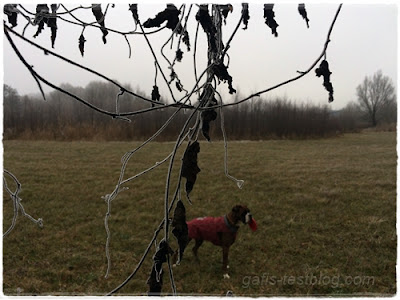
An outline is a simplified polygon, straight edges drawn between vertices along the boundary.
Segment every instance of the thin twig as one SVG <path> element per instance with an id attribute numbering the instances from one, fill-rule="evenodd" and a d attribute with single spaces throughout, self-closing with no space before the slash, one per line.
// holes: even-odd
<path id="1" fill-rule="evenodd" d="M 141 22 L 138 22 L 139 26 L 148 45 L 151 52 L 158 67 L 163 78 L 166 83 L 169 90 L 172 98 L 175 101 L 173 102 L 177 102 L 172 91 L 167 79 L 159 63 L 154 51 L 150 42 L 146 34 L 145 33 L 143 28 Z"/>

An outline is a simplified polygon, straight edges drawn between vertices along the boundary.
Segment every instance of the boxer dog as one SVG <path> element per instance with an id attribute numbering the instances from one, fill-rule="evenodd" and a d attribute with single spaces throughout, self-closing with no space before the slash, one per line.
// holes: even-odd
<path id="1" fill-rule="evenodd" d="M 253 231 L 257 230 L 257 225 L 248 208 L 242 205 L 235 205 L 228 214 L 220 217 L 209 217 L 197 218 L 187 222 L 189 242 L 193 239 L 196 241 L 192 251 L 197 261 L 198 259 L 198 250 L 204 240 L 212 242 L 214 245 L 221 246 L 223 255 L 222 264 L 222 269 L 224 273 L 223 278 L 230 278 L 228 274 L 228 262 L 229 248 L 235 241 L 239 227 L 238 225 L 240 221 L 244 224 L 248 224 Z"/>

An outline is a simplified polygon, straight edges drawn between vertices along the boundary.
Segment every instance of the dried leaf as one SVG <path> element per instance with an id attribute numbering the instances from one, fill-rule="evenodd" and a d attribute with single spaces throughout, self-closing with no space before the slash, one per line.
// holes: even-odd
<path id="1" fill-rule="evenodd" d="M 332 74 L 329 69 L 329 65 L 327 61 L 325 60 L 323 60 L 318 68 L 315 70 L 317 78 L 318 77 L 323 76 L 324 79 L 323 84 L 323 85 L 325 88 L 329 93 L 329 102 L 331 102 L 334 100 L 333 95 L 333 87 L 331 82 L 330 81 L 330 75 Z"/>
<path id="2" fill-rule="evenodd" d="M 82 33 L 79 38 L 79 49 L 83 58 L 84 55 L 84 44 L 86 41 Z"/>
<path id="3" fill-rule="evenodd" d="M 174 70 L 172 69 L 171 71 L 169 84 L 171 84 L 177 77 L 177 76 Z"/>
<path id="4" fill-rule="evenodd" d="M 6 14 L 8 18 L 8 21 L 12 26 L 13 29 L 16 25 L 17 27 L 17 8 L 16 10 L 17 4 L 5 4 L 3 10 L 4 14 Z"/>
<path id="5" fill-rule="evenodd" d="M 218 5 L 219 8 L 223 17 L 224 17 L 224 23 L 226 26 L 226 18 L 227 20 L 228 13 L 233 11 L 233 6 L 231 4 L 227 4 L 225 5 Z"/>
<path id="6" fill-rule="evenodd" d="M 160 97 L 159 90 L 157 85 L 155 85 L 154 84 L 153 89 L 151 94 L 152 100 L 156 101 L 160 101 Z M 155 106 L 153 102 L 152 105 L 153 108 Z"/>
<path id="7" fill-rule="evenodd" d="M 176 60 L 179 62 L 181 62 L 183 57 L 183 53 L 179 48 L 176 52 Z"/>
<path id="8" fill-rule="evenodd" d="M 137 8 L 137 4 L 130 4 L 129 7 L 129 9 L 132 13 L 133 18 L 136 24 L 139 22 L 138 12 Z"/>
<path id="9" fill-rule="evenodd" d="M 48 18 L 47 17 L 49 13 L 49 9 L 47 5 L 45 4 L 38 4 L 36 7 L 36 11 L 35 18 L 33 22 L 34 25 L 38 25 L 38 27 L 37 31 L 33 37 L 35 38 L 41 33 L 44 28 L 44 24 L 48 22 Z"/>
<path id="10" fill-rule="evenodd" d="M 190 41 L 188 32 L 185 30 L 183 34 L 182 42 L 187 46 L 187 51 L 190 51 Z"/>
<path id="11" fill-rule="evenodd" d="M 298 11 L 303 18 L 306 22 L 307 26 L 308 29 L 309 27 L 309 20 L 307 16 L 307 12 L 305 8 L 305 4 L 303 3 L 302 3 L 298 5 Z"/>
<path id="12" fill-rule="evenodd" d="M 51 38 L 52 48 L 54 48 L 54 46 L 57 34 L 57 19 L 56 14 L 57 8 L 57 4 L 51 4 L 51 6 L 52 14 L 49 16 L 47 24 L 50 28 L 51 30 Z"/>
<path id="13" fill-rule="evenodd" d="M 177 33 L 181 34 L 183 30 L 183 28 L 179 21 L 179 16 L 180 12 L 176 7 L 175 5 L 171 4 L 167 4 L 167 6 L 165 10 L 157 14 L 153 19 L 149 18 L 146 22 L 143 23 L 143 27 L 147 28 L 160 27 L 160 25 L 166 21 L 167 21 L 166 27 L 172 30 L 173 30 L 177 29 Z"/>
<path id="14" fill-rule="evenodd" d="M 92 4 L 92 12 L 96 19 L 96 20 L 101 27 L 100 28 L 100 29 L 103 34 L 102 39 L 104 44 L 106 44 L 106 36 L 108 35 L 108 31 L 105 27 L 105 21 L 104 19 L 105 17 L 102 11 L 101 4 Z"/>
<path id="15" fill-rule="evenodd" d="M 216 40 L 215 35 L 217 31 L 211 18 L 208 11 L 208 6 L 207 4 L 203 4 L 201 5 L 200 5 L 199 9 L 196 15 L 196 19 L 201 25 L 205 33 L 207 34 L 209 43 L 210 43 L 210 47 L 212 52 L 216 52 L 217 50 Z"/>
<path id="16" fill-rule="evenodd" d="M 176 85 L 175 83 L 177 89 L 178 89 L 179 92 L 182 92 L 183 91 L 183 87 L 181 83 L 178 81 L 176 81 Z"/>
<path id="17" fill-rule="evenodd" d="M 163 273 L 162 269 L 159 275 L 159 279 L 157 282 L 156 275 L 156 271 L 154 266 L 153 264 L 152 269 L 150 276 L 147 281 L 148 286 L 149 284 L 149 289 L 148 296 L 160 296 L 163 283 Z"/>
<path id="18" fill-rule="evenodd" d="M 278 34 L 276 30 L 279 25 L 277 23 L 274 18 L 275 16 L 273 9 L 274 4 L 264 4 L 264 13 L 265 23 L 271 28 L 272 32 L 277 38 Z"/>
<path id="19" fill-rule="evenodd" d="M 229 74 L 227 70 L 227 67 L 222 63 L 218 63 L 220 64 L 215 64 L 213 68 L 214 74 L 218 79 L 224 82 L 228 81 L 229 93 L 231 94 L 236 93 L 236 90 L 233 88 L 232 83 L 232 78 Z"/>
<path id="20" fill-rule="evenodd" d="M 189 240 L 188 233 L 188 227 L 186 221 L 186 210 L 184 205 L 182 201 L 178 200 L 174 213 L 172 223 L 173 230 L 172 231 L 173 234 L 177 239 L 179 247 L 179 254 L 178 261 L 175 263 L 179 264 L 182 259 L 184 251 L 187 245 Z"/>
<path id="21" fill-rule="evenodd" d="M 205 138 L 209 141 L 210 141 L 209 131 L 210 129 L 210 122 L 215 120 L 217 117 L 217 113 L 214 109 L 210 109 L 208 110 L 202 111 L 201 115 L 202 121 L 202 133 Z M 208 106 L 214 106 L 217 104 L 217 100 L 215 98 L 213 94 L 212 97 L 212 98 Z"/>
<path id="22" fill-rule="evenodd" d="M 242 18 L 243 24 L 246 26 L 242 29 L 245 30 L 248 28 L 248 20 L 250 19 L 249 12 L 248 3 L 242 3 Z"/>
<path id="23" fill-rule="evenodd" d="M 184 154 L 183 158 L 182 173 L 182 177 L 184 177 L 187 179 L 186 183 L 186 187 L 185 185 L 187 196 L 191 192 L 194 186 L 197 176 L 197 175 L 200 171 L 200 168 L 198 167 L 197 160 L 197 156 L 200 151 L 200 147 L 199 143 L 196 141 L 189 145 Z"/>
<path id="24" fill-rule="evenodd" d="M 162 265 L 165 262 L 167 262 L 167 255 L 175 253 L 173 251 L 168 244 L 168 242 L 164 239 L 163 239 L 158 246 L 158 248 L 153 258 L 154 263 L 154 267 L 156 274 L 155 278 L 158 283 L 161 279 Z"/>

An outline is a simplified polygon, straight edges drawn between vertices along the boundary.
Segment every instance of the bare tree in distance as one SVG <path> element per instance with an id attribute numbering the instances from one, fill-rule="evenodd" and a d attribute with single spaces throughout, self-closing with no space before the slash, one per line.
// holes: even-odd
<path id="1" fill-rule="evenodd" d="M 382 114 L 384 111 L 391 110 L 390 108 L 396 107 L 396 99 L 395 88 L 393 83 L 390 77 L 383 75 L 381 69 L 374 74 L 374 75 L 370 77 L 366 76 L 361 84 L 357 86 L 356 90 L 359 106 L 364 115 L 368 120 L 373 127 L 376 127 L 382 118 Z"/>

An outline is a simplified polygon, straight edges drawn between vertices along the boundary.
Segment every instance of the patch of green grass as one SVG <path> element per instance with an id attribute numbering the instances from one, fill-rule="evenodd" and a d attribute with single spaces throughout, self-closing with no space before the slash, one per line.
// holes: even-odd
<path id="1" fill-rule="evenodd" d="M 291 295 L 364 295 L 369 294 L 392 295 L 396 293 L 396 134 L 392 132 L 349 134 L 339 138 L 316 140 L 293 141 L 231 142 L 229 146 L 229 173 L 246 181 L 242 189 L 224 175 L 223 160 L 224 147 L 222 142 L 202 142 L 199 157 L 200 172 L 191 197 L 193 205 L 186 204 L 188 219 L 207 215 L 216 216 L 225 214 L 237 203 L 247 204 L 258 223 L 258 230 L 253 233 L 246 226 L 240 229 L 237 240 L 230 250 L 230 280 L 223 279 L 221 268 L 222 254 L 220 249 L 206 242 L 199 250 L 200 264 L 194 260 L 189 246 L 180 265 L 174 268 L 174 276 L 179 294 L 225 295 L 228 290 L 244 296 Z M 48 142 L 4 141 L 4 167 L 16 175 L 22 184 L 21 198 L 26 211 L 34 217 L 43 217 L 45 227 L 41 228 L 19 215 L 15 229 L 3 240 L 3 290 L 6 295 L 24 294 L 29 295 L 103 295 L 118 286 L 134 269 L 163 216 L 163 208 L 167 163 L 128 184 L 129 190 L 123 192 L 112 202 L 112 214 L 110 219 L 112 268 L 108 279 L 104 278 L 106 268 L 104 216 L 108 207 L 101 197 L 111 192 L 115 186 L 119 175 L 121 155 L 139 144 L 134 142 Z M 163 159 L 173 148 L 173 143 L 152 143 L 133 157 L 127 168 L 126 176 L 131 176 Z M 146 282 L 151 266 L 152 249 L 142 268 L 133 279 L 121 290 L 120 294 L 144 294 L 147 290 Z M 3 230 L 7 230 L 12 220 L 12 202 L 6 194 L 4 198 Z M 163 292 L 170 293 L 170 282 L 165 273 Z M 180 162 L 183 152 L 180 148 L 176 163 Z M 177 177 L 177 170 L 173 177 L 173 184 Z"/>

